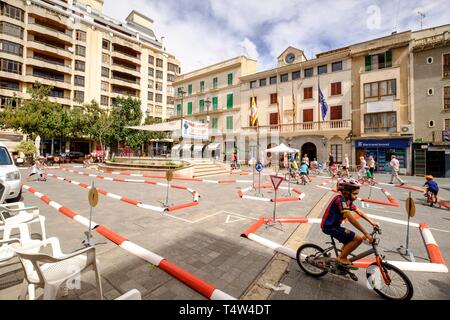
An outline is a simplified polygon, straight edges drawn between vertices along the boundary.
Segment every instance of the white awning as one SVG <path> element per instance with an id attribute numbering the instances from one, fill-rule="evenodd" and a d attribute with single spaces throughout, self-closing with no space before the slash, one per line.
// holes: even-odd
<path id="1" fill-rule="evenodd" d="M 184 150 L 190 150 L 192 146 L 192 144 L 184 144 L 182 148 Z"/>
<path id="2" fill-rule="evenodd" d="M 180 144 L 177 144 L 172 147 L 172 151 L 174 151 L 178 150 L 181 146 Z"/>
<path id="3" fill-rule="evenodd" d="M 212 143 L 210 144 L 209 144 L 207 148 L 209 149 L 207 150 L 214 150 L 219 148 L 220 144 L 221 143 Z"/>
<path id="4" fill-rule="evenodd" d="M 205 145 L 194 145 L 194 151 L 202 151 L 204 146 Z"/>

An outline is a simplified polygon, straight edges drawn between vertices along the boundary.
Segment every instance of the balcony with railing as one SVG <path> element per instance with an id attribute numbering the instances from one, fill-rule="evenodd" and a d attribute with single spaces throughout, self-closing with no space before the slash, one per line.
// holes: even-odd
<path id="1" fill-rule="evenodd" d="M 34 20 L 36 21 L 28 23 L 30 29 L 35 33 L 37 33 L 54 37 L 69 43 L 72 43 L 73 39 L 72 38 L 72 31 L 70 30 L 66 30 L 55 27 L 45 24 L 45 23 L 38 20 Z"/>
<path id="2" fill-rule="evenodd" d="M 43 37 L 37 37 L 30 35 L 27 41 L 27 45 L 28 49 L 36 50 L 40 52 L 46 52 L 51 53 L 61 58 L 66 58 L 71 59 L 73 56 L 73 52 L 69 50 L 69 46 L 66 46 L 65 43 L 56 42 L 51 39 Z"/>
<path id="3" fill-rule="evenodd" d="M 431 132 L 431 142 L 434 143 L 441 143 L 450 144 L 450 130 L 435 130 Z"/>
<path id="4" fill-rule="evenodd" d="M 342 130 L 347 131 L 351 129 L 351 120 L 335 120 L 331 121 L 317 122 L 289 123 L 285 123 L 281 126 L 277 124 L 273 125 L 262 125 L 258 128 L 260 133 L 278 132 L 283 133 L 304 133 L 302 134 L 336 131 L 340 131 Z M 243 127 L 243 132 L 256 132 L 257 128 L 255 127 Z"/>
<path id="5" fill-rule="evenodd" d="M 127 47 L 116 44 L 113 44 L 113 48 L 112 55 L 114 57 L 122 58 L 130 63 L 135 63 L 139 65 L 140 63 L 140 53 L 134 50 Z"/>
<path id="6" fill-rule="evenodd" d="M 123 73 L 114 71 L 112 73 L 111 82 L 112 84 L 116 84 L 122 86 L 139 90 L 140 88 L 140 79 L 135 77 L 129 76 Z"/>
<path id="7" fill-rule="evenodd" d="M 27 54 L 27 64 L 30 65 L 52 69 L 59 72 L 63 72 L 68 74 L 72 74 L 72 67 L 70 62 L 62 59 L 59 59 L 47 56 L 35 52 L 32 54 Z"/>

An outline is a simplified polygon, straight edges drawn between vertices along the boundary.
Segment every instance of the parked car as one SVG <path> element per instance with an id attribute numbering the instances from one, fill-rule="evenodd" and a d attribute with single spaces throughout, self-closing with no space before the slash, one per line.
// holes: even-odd
<path id="1" fill-rule="evenodd" d="M 16 202 L 20 201 L 22 194 L 21 176 L 19 171 L 13 160 L 12 156 L 7 148 L 4 144 L 0 143 L 0 179 L 4 181 L 9 187 L 9 194 L 5 195 L 5 200 L 8 200 L 12 202 Z"/>

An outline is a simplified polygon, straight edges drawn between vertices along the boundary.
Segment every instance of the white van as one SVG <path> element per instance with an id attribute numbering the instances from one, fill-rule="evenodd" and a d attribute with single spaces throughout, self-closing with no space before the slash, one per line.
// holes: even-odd
<path id="1" fill-rule="evenodd" d="M 8 149 L 4 144 L 0 143 L 0 179 L 4 181 L 5 184 L 9 186 L 8 194 L 5 195 L 5 200 L 9 200 L 13 202 L 20 201 L 22 193 L 21 175 L 18 169 L 14 163 L 13 159 Z"/>

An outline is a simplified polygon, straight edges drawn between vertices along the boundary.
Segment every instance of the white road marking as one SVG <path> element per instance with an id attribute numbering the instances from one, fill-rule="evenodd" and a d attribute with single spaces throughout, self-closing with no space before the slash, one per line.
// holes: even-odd
<path id="1" fill-rule="evenodd" d="M 226 224 L 227 224 L 239 221 L 247 220 L 246 218 L 238 217 L 231 215 L 227 215 L 227 217 L 225 223 Z"/>

